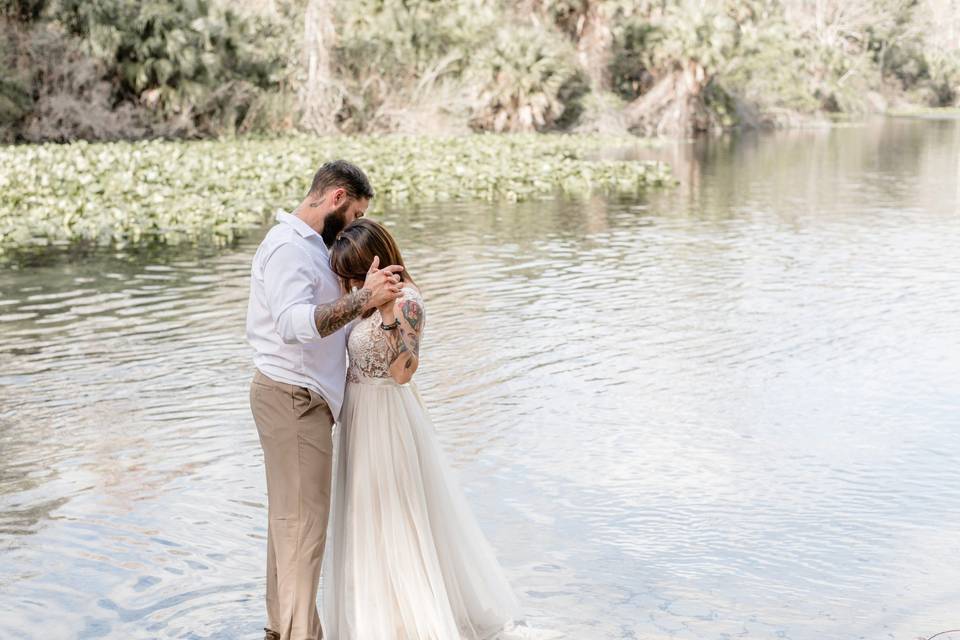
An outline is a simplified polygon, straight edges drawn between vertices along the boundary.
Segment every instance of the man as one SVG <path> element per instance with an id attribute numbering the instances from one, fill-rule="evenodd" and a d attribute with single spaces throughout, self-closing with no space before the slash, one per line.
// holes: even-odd
<path id="1" fill-rule="evenodd" d="M 344 327 L 364 311 L 395 299 L 400 291 L 399 265 L 381 268 L 375 258 L 362 288 L 342 296 L 340 282 L 329 266 L 328 248 L 348 222 L 363 215 L 374 193 L 364 172 L 346 161 L 324 163 L 315 176 L 308 195 L 291 214 L 277 213 L 278 224 L 268 232 L 253 258 L 246 335 L 255 352 L 256 371 L 251 386 L 250 401 L 264 456 L 268 498 L 267 572 L 266 598 L 268 621 L 265 640 L 319 640 L 323 637 L 316 601 L 330 505 L 332 454 L 332 428 L 340 410 L 345 387 L 346 341 Z"/>

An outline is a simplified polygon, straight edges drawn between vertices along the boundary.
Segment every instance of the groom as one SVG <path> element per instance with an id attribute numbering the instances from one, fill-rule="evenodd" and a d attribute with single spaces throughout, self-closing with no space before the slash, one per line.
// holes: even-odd
<path id="1" fill-rule="evenodd" d="M 278 223 L 267 234 L 253 258 L 246 335 L 254 351 L 255 374 L 251 384 L 250 403 L 262 447 L 266 471 L 268 510 L 266 603 L 268 618 L 265 640 L 319 640 L 323 637 L 316 602 L 329 511 L 333 448 L 331 431 L 339 413 L 345 388 L 346 349 L 345 326 L 364 311 L 395 299 L 400 293 L 399 265 L 381 268 L 375 258 L 362 288 L 345 295 L 329 264 L 328 248 L 348 222 L 362 216 L 374 194 L 364 171 L 346 161 L 334 161 L 321 166 L 306 197 L 292 213 L 277 213 Z"/>

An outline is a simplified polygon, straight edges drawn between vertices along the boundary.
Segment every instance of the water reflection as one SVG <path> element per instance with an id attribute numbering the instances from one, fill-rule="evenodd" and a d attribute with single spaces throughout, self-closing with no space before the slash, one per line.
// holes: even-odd
<path id="1" fill-rule="evenodd" d="M 868 126 L 743 136 L 645 151 L 674 163 L 680 187 L 631 200 L 598 198 L 495 206 L 444 205 L 389 211 L 383 216 L 400 237 L 411 270 L 425 290 L 429 317 L 420 385 L 451 458 L 534 623 L 566 630 L 571 638 L 872 637 L 911 638 L 958 626 L 955 588 L 960 574 L 950 533 L 960 514 L 957 417 L 960 406 L 960 333 L 956 251 L 960 221 L 960 127 L 955 122 L 888 122 Z M 232 251 L 119 254 L 49 261 L 0 271 L 0 541 L 0 630 L 14 637 L 250 638 L 262 625 L 264 485 L 259 449 L 247 405 L 249 355 L 242 333 L 252 238 Z"/>

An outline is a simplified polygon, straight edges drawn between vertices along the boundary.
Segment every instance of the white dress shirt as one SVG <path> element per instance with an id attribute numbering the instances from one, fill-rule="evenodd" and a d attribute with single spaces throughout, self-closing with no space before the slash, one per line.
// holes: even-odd
<path id="1" fill-rule="evenodd" d="M 328 251 L 321 236 L 305 222 L 296 216 L 280 211 L 276 217 L 279 223 L 269 230 L 253 258 L 246 329 L 248 341 L 255 350 L 254 365 L 266 376 L 277 381 L 309 388 L 321 394 L 328 404 L 335 420 L 338 418 L 344 395 L 346 367 L 346 329 L 341 329 L 326 337 L 321 337 L 315 325 L 314 312 L 317 305 L 334 301 L 342 295 L 339 279 L 330 268 Z"/>

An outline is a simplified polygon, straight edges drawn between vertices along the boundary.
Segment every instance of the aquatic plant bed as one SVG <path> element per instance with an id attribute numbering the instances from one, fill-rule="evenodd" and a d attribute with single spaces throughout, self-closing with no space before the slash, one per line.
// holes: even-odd
<path id="1" fill-rule="evenodd" d="M 377 193 L 372 210 L 390 203 L 414 203 L 459 200 L 513 201 L 554 196 L 559 193 L 626 192 L 674 183 L 663 163 L 599 159 L 601 150 L 641 143 L 637 140 L 605 136 L 533 135 L 479 135 L 449 138 L 394 136 L 258 139 L 222 141 L 147 141 L 143 142 L 50 144 L 0 147 L 0 253 L 16 248 L 81 243 L 108 245 L 191 242 L 223 245 L 268 219 L 279 208 L 293 207 L 301 199 L 313 173 L 324 160 L 345 157 L 366 169 Z"/>

